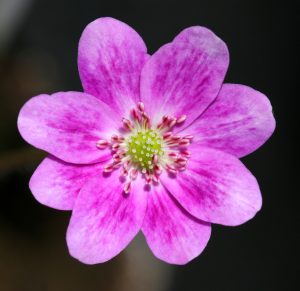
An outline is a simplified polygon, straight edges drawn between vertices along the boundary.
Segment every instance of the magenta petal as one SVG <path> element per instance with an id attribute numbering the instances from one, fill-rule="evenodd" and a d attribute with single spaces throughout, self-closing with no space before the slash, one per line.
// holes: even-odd
<path id="1" fill-rule="evenodd" d="M 141 98 L 145 105 L 146 111 L 154 118 L 156 122 L 165 114 L 177 116 L 188 115 L 184 125 L 186 126 L 199 116 L 216 97 L 221 87 L 229 62 L 229 57 L 227 48 L 224 42 L 209 30 L 203 27 L 191 27 L 183 31 L 176 37 L 174 41 L 160 48 L 149 60 L 144 66 L 141 77 Z"/>
<path id="2" fill-rule="evenodd" d="M 74 163 L 89 163 L 107 160 L 111 155 L 109 150 L 99 150 L 96 146 L 96 142 L 101 138 L 109 138 L 112 133 L 118 128 L 118 117 L 112 112 L 108 106 L 99 100 L 92 96 L 84 93 L 74 92 L 62 92 L 51 95 L 40 95 L 30 99 L 22 108 L 19 114 L 18 121 L 18 128 L 23 138 L 29 143 L 36 147 L 46 151 L 55 156 L 67 162 Z"/>
<path id="3" fill-rule="evenodd" d="M 79 192 L 82 187 L 92 176 L 99 175 L 103 165 L 98 163 L 89 165 L 77 165 L 66 163 L 53 157 L 49 156 L 39 165 L 30 180 L 30 188 L 35 198 L 41 203 L 50 207 L 61 210 L 70 210 L 72 209 Z"/>
<path id="4" fill-rule="evenodd" d="M 146 194 L 143 190 L 143 185 L 138 178 L 133 184 L 130 194 L 124 194 L 122 188 L 124 184 L 120 182 L 118 170 L 107 176 L 102 174 L 91 179 L 82 189 L 76 201 L 67 233 L 67 241 L 70 254 L 82 262 L 88 264 L 94 264 L 104 262 L 109 260 L 121 252 L 129 243 L 134 237 L 140 229 L 144 218 L 147 202 L 147 198 Z"/>
<path id="5" fill-rule="evenodd" d="M 79 45 L 78 63 L 79 71 L 84 91 L 97 97 L 106 103 L 121 116 L 127 116 L 130 108 L 134 107 L 136 103 L 140 100 L 140 85 L 139 81 L 142 68 L 148 56 L 146 47 L 141 37 L 130 27 L 126 24 L 113 18 L 106 17 L 95 20 L 86 27 L 81 37 Z"/>
<path id="6" fill-rule="evenodd" d="M 182 134 L 190 134 L 194 136 L 193 143 L 203 146 L 210 147 L 221 150 L 239 157 L 245 156 L 260 147 L 272 134 L 275 128 L 275 120 L 272 113 L 272 107 L 267 97 L 263 94 L 247 86 L 231 84 L 225 84 L 222 88 L 214 102 L 204 113 L 201 117 L 194 122 L 191 126 L 182 131 Z"/>
<path id="7" fill-rule="evenodd" d="M 210 237 L 211 229 L 210 224 L 198 220 L 185 211 L 165 189 L 161 184 L 157 186 L 154 186 L 148 196 L 148 203 L 146 215 L 143 223 L 142 230 L 146 238 L 148 244 L 155 256 L 164 261 L 169 263 L 182 265 L 190 261 L 199 255 L 203 250 L 207 244 Z"/>
<path id="8" fill-rule="evenodd" d="M 209 222 L 232 226 L 242 224 L 250 219 L 260 210 L 262 203 L 261 193 L 255 177 L 249 171 L 236 157 L 217 150 L 202 147 L 195 145 L 191 146 L 192 155 L 188 163 L 188 167 L 185 171 L 178 173 L 176 177 L 173 177 L 163 174 L 161 178 L 163 183 L 172 194 L 186 210 L 199 219 Z"/>

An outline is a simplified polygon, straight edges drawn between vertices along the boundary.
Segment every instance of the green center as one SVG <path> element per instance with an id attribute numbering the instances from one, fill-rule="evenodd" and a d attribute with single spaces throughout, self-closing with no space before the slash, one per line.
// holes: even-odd
<path id="1" fill-rule="evenodd" d="M 163 155 L 163 150 L 162 146 L 163 144 L 163 140 L 160 134 L 158 134 L 155 130 L 151 129 L 146 129 L 148 130 L 139 131 L 129 136 L 126 141 L 128 150 L 127 153 L 130 157 L 131 162 L 134 164 L 144 173 L 148 170 L 153 169 L 153 157 L 155 153 L 158 158 Z"/>

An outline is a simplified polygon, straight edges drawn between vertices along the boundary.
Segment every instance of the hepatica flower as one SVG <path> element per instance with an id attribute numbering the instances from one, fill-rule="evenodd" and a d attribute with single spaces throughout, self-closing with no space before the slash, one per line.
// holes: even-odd
<path id="1" fill-rule="evenodd" d="M 73 210 L 67 233 L 67 242 L 70 254 L 82 262 L 89 264 L 105 262 L 120 253 L 141 229 L 150 248 L 156 257 L 169 263 L 184 264 L 196 257 L 203 251 L 210 237 L 212 223 L 233 226 L 239 225 L 249 220 L 260 210 L 262 202 L 261 195 L 256 179 L 238 159 L 260 147 L 269 138 L 275 127 L 270 102 L 262 93 L 243 85 L 222 84 L 230 61 L 226 44 L 212 32 L 204 27 L 196 26 L 185 29 L 171 42 L 163 46 L 151 56 L 147 54 L 146 46 L 140 36 L 126 24 L 111 18 L 100 18 L 89 24 L 82 34 L 79 45 L 78 66 L 84 92 L 61 92 L 50 95 L 43 94 L 32 98 L 22 107 L 18 120 L 18 128 L 23 138 L 32 145 L 49 153 L 30 179 L 30 188 L 35 198 L 41 203 L 60 210 Z"/>

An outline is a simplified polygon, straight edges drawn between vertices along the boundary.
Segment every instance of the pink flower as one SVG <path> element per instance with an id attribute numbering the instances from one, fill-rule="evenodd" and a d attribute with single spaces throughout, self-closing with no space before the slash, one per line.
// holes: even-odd
<path id="1" fill-rule="evenodd" d="M 29 100 L 22 108 L 18 120 L 18 128 L 23 138 L 32 145 L 46 151 L 50 154 L 39 166 L 30 180 L 30 190 L 40 203 L 60 210 L 73 210 L 67 233 L 67 243 L 71 255 L 84 263 L 93 264 L 107 261 L 122 251 L 141 229 L 152 252 L 160 259 L 173 264 L 184 264 L 196 257 L 203 251 L 210 237 L 212 223 L 233 226 L 241 224 L 252 218 L 261 207 L 262 201 L 259 187 L 255 178 L 238 159 L 254 151 L 268 139 L 274 130 L 275 124 L 270 103 L 262 93 L 243 85 L 222 84 L 229 62 L 228 50 L 224 42 L 206 28 L 198 26 L 185 29 L 170 43 L 166 44 L 150 57 L 147 53 L 146 47 L 140 36 L 126 24 L 111 18 L 100 18 L 89 24 L 83 32 L 79 45 L 78 65 L 84 92 L 61 92 L 50 95 L 39 95 Z"/>

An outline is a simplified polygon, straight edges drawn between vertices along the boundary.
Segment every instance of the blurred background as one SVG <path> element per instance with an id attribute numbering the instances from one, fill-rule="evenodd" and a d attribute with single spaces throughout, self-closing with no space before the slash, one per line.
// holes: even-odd
<path id="1" fill-rule="evenodd" d="M 238 291 L 300 290 L 296 285 L 299 273 L 298 261 L 299 235 L 299 207 L 297 202 L 299 194 L 299 167 L 297 162 L 299 146 L 296 141 L 299 136 L 299 113 L 297 109 L 299 76 L 299 10 L 288 1 L 273 1 L 159 0 L 48 0 L 0 0 L 0 204 L 0 291 L 72 290 L 165 291 L 171 290 Z M 16 126 L 17 114 L 23 104 L 34 95 L 59 91 L 82 90 L 77 70 L 77 46 L 80 35 L 86 25 L 97 17 L 112 16 L 129 24 L 143 36 L 151 54 L 163 44 L 170 41 L 183 28 L 197 24 L 209 27 L 228 44 L 232 61 L 225 81 L 246 84 L 265 93 L 271 100 L 277 121 L 276 132 L 264 146 L 243 161 L 259 181 L 263 195 L 264 203 L 262 211 L 251 221 L 239 227 L 233 228 L 214 225 L 211 239 L 204 253 L 186 266 L 171 266 L 156 259 L 150 252 L 142 236 L 138 236 L 129 247 L 116 258 L 107 263 L 94 266 L 83 265 L 69 256 L 65 241 L 65 235 L 70 213 L 57 211 L 38 204 L 31 195 L 28 186 L 29 178 L 45 154 L 30 147 L 19 136 Z"/>

